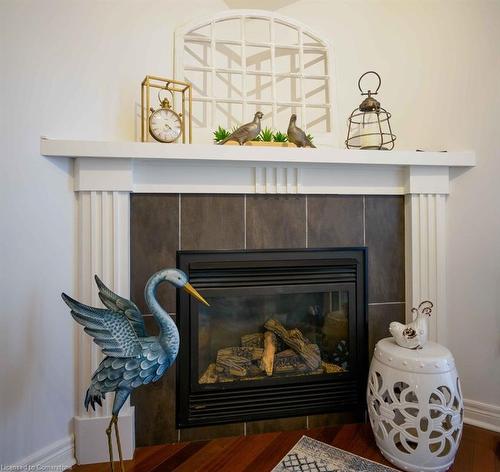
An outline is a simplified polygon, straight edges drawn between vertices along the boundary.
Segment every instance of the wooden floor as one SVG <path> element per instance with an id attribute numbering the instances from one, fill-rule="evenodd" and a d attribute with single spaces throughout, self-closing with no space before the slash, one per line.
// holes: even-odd
<path id="1" fill-rule="evenodd" d="M 159 446 L 140 448 L 136 450 L 134 460 L 126 462 L 126 470 L 137 472 L 252 472 L 269 472 L 299 439 L 303 434 L 380 463 L 390 465 L 382 456 L 376 447 L 369 424 L 359 424 L 277 433 L 269 433 L 243 437 L 231 437 L 207 441 L 189 442 Z M 450 472 L 500 472 L 500 434 L 465 425 L 461 444 L 454 464 Z M 109 464 L 95 464 L 84 466 L 74 466 L 72 470 L 80 472 L 109 472 Z"/>

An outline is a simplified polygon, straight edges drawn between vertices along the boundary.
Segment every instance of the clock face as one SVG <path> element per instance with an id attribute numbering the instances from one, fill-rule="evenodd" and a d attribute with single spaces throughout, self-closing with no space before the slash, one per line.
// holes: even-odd
<path id="1" fill-rule="evenodd" d="M 168 143 L 175 141 L 180 136 L 182 129 L 181 120 L 178 114 L 169 109 L 162 108 L 152 113 L 149 119 L 149 127 L 152 137 L 158 141 Z"/>

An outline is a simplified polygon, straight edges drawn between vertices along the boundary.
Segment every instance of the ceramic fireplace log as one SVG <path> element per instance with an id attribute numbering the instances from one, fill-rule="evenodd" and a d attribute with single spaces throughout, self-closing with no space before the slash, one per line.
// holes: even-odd
<path id="1" fill-rule="evenodd" d="M 287 331 L 283 325 L 276 320 L 271 319 L 265 322 L 265 328 L 274 333 L 283 340 L 283 342 L 301 356 L 307 366 L 312 370 L 318 369 L 321 365 L 322 360 L 319 352 L 313 348 L 313 344 L 309 343 L 298 329 Z"/>
<path id="2" fill-rule="evenodd" d="M 328 374 L 344 372 L 345 370 L 340 366 L 339 365 L 327 362 L 322 362 L 322 368 L 324 373 Z"/>
<path id="3" fill-rule="evenodd" d="M 217 382 L 218 380 L 218 376 L 215 363 L 211 363 L 206 370 L 202 376 L 200 377 L 199 382 L 201 384 L 212 384 Z"/>
<path id="4" fill-rule="evenodd" d="M 252 364 L 252 361 L 257 361 L 261 359 L 263 354 L 263 348 L 245 347 L 229 347 L 227 348 L 219 349 L 217 353 L 216 366 L 216 370 L 218 373 L 240 377 L 244 377 L 248 375 L 252 375 L 256 373 L 256 371 L 261 371 L 256 366 Z"/>
<path id="5" fill-rule="evenodd" d="M 234 357 L 243 358 L 249 361 L 261 360 L 264 350 L 262 347 L 241 347 L 235 346 L 219 349 L 217 352 L 217 360 L 225 358 L 230 358 Z"/>
<path id="6" fill-rule="evenodd" d="M 264 337 L 263 333 L 251 333 L 253 334 L 243 335 L 241 338 L 241 346 L 244 347 L 256 347 L 263 348 L 264 346 Z"/>
<path id="7" fill-rule="evenodd" d="M 221 358 L 216 360 L 216 369 L 217 373 L 229 375 L 237 377 L 243 377 L 247 376 L 247 368 L 250 364 L 249 360 L 241 357 L 233 356 L 231 357 Z"/>
<path id="8" fill-rule="evenodd" d="M 301 356 L 292 349 L 287 349 L 276 354 L 274 361 L 274 370 L 275 374 L 290 374 L 299 373 L 304 374 L 312 371 L 305 363 Z"/>
<path id="9" fill-rule="evenodd" d="M 277 344 L 276 335 L 270 331 L 266 331 L 264 334 L 264 348 L 262 357 L 260 365 L 261 369 L 265 371 L 267 376 L 271 376 L 273 373 L 274 358 L 277 350 Z"/>

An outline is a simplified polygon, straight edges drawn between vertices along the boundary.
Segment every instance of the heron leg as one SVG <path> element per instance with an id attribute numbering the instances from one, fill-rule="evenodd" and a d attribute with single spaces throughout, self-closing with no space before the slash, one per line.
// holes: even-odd
<path id="1" fill-rule="evenodd" d="M 121 472 L 125 472 L 125 470 L 122 453 L 121 443 L 119 434 L 118 423 L 118 416 L 116 415 L 117 416 L 113 416 L 114 422 L 114 426 L 117 444 L 119 458 L 120 464 Z"/>
<path id="2" fill-rule="evenodd" d="M 114 418 L 113 416 L 106 430 L 106 433 L 108 441 L 109 458 L 110 462 L 111 472 L 114 472 L 113 451 L 112 440 L 111 436 L 113 423 L 114 423 Z"/>
<path id="3" fill-rule="evenodd" d="M 115 396 L 112 411 L 112 417 L 110 425 L 113 424 L 115 429 L 115 433 L 117 444 L 119 458 L 120 464 L 121 472 L 125 472 L 125 469 L 123 461 L 122 450 L 120 438 L 118 428 L 118 418 L 119 412 L 122 407 L 130 394 L 130 390 L 124 389 L 119 389 L 115 392 Z"/>

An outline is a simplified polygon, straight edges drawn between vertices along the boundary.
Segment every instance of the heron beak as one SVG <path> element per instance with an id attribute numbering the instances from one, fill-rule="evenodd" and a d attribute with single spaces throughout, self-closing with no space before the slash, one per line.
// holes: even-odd
<path id="1" fill-rule="evenodd" d="M 189 294 L 207 306 L 211 306 L 209 304 L 193 286 L 188 282 L 183 287 L 184 290 Z"/>

